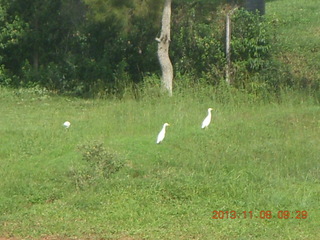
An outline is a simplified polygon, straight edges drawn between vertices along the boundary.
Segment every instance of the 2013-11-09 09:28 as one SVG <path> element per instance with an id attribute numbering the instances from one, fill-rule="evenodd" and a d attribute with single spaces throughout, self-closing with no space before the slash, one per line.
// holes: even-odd
<path id="1" fill-rule="evenodd" d="M 306 219 L 308 216 L 308 212 L 304 210 L 302 211 L 287 211 L 289 210 L 281 211 L 281 210 L 276 212 L 268 211 L 263 211 L 265 210 L 255 212 L 251 211 L 244 211 L 238 212 L 233 210 L 229 211 L 220 211 L 216 210 L 212 212 L 213 214 L 212 219 L 264 219 L 270 219 L 274 218 L 281 219 Z"/>

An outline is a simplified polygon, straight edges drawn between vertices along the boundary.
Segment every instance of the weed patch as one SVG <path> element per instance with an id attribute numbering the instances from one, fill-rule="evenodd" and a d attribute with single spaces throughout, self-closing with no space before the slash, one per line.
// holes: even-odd
<path id="1" fill-rule="evenodd" d="M 72 166 L 70 169 L 70 175 L 73 179 L 78 189 L 86 186 L 88 186 L 94 183 L 99 179 L 105 179 L 109 178 L 123 167 L 126 161 L 121 157 L 119 153 L 105 148 L 101 142 L 94 142 L 78 146 L 78 150 L 81 154 L 82 158 L 81 158 L 84 164 L 76 166 Z"/>

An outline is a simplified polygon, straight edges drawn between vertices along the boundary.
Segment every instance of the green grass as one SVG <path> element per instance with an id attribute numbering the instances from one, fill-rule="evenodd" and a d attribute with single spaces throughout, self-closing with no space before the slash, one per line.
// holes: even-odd
<path id="1" fill-rule="evenodd" d="M 171 98 L 162 97 L 137 101 L 131 100 L 85 100 L 28 93 L 14 94 L 12 90 L 1 89 L 0 128 L 0 177 L 0 236 L 33 239 L 49 236 L 62 238 L 117 239 L 316 239 L 320 237 L 318 230 L 320 222 L 319 204 L 320 198 L 320 170 L 319 155 L 320 133 L 319 105 L 298 95 L 286 95 L 285 103 L 241 103 L 235 100 L 233 104 L 221 104 L 212 96 L 185 97 L 178 95 Z M 89 182 L 80 173 L 76 177 L 71 174 L 87 167 L 77 147 L 95 142 L 103 142 L 105 148 L 116 152 L 126 163 L 122 169 L 107 179 L 101 177 Z M 231 211 L 253 211 L 253 216 L 259 216 L 260 211 L 272 211 L 274 217 L 270 219 L 212 219 L 214 210 Z M 277 219 L 276 214 L 280 211 L 308 211 L 308 219 Z M 170 123 L 165 140 L 160 146 L 155 144 L 156 136 L 164 122 Z M 209 129 L 203 131 L 200 126 L 209 106 L 213 108 L 213 119 Z M 68 119 L 72 124 L 68 131 L 61 126 Z"/>
<path id="2" fill-rule="evenodd" d="M 175 92 L 173 98 L 154 96 L 155 88 L 148 97 L 133 101 L 129 95 L 125 100 L 89 100 L 58 96 L 52 96 L 42 89 L 18 90 L 0 89 L 0 237 L 13 237 L 19 239 L 39 239 L 49 237 L 55 239 L 247 239 L 320 239 L 319 227 L 320 223 L 320 164 L 319 160 L 320 132 L 320 104 L 310 96 L 299 93 L 284 93 L 278 98 L 269 96 L 269 101 L 260 101 L 259 96 L 243 94 L 239 91 L 223 89 L 200 88 Z M 289 64 L 298 76 L 316 80 L 319 75 L 319 6 L 318 1 L 276 0 L 267 2 L 267 16 L 276 19 L 277 43 L 281 50 L 278 57 Z M 106 150 L 114 153 L 125 162 L 125 166 L 108 178 L 88 175 L 89 164 L 83 158 L 80 146 L 89 146 L 94 142 L 103 143 Z M 221 219 L 212 219 L 214 210 L 221 211 L 253 212 L 253 218 Z M 308 211 L 307 219 L 283 219 L 277 217 L 278 211 Z M 156 137 L 164 122 L 170 123 L 164 143 L 155 145 Z M 200 127 L 209 107 L 213 108 L 213 119 L 209 129 L 203 131 Z M 272 211 L 273 219 L 255 218 L 266 211 Z M 66 119 L 72 123 L 70 129 L 65 129 L 61 126 Z"/>
<path id="3" fill-rule="evenodd" d="M 276 24 L 275 33 L 277 40 L 274 44 L 278 46 L 278 55 L 280 59 L 292 69 L 293 76 L 304 80 L 304 85 L 312 84 L 319 86 L 320 78 L 320 26 L 320 8 L 318 0 L 277 0 L 268 2 L 266 8 L 268 18 Z"/>

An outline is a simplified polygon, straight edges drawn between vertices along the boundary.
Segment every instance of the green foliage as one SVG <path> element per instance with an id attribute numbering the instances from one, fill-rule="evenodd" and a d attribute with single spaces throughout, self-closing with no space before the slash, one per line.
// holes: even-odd
<path id="1" fill-rule="evenodd" d="M 0 85 L 8 86 L 12 84 L 12 75 L 7 68 L 7 64 L 13 64 L 12 60 L 16 58 L 12 55 L 21 43 L 23 37 L 27 28 L 27 24 L 23 22 L 19 16 L 12 16 L 8 13 L 9 5 L 7 1 L 2 0 L 0 3 Z"/>
<path id="2" fill-rule="evenodd" d="M 0 85 L 5 86 L 10 86 L 11 80 L 10 76 L 7 72 L 7 71 L 4 66 L 5 65 L 0 65 Z"/>
<path id="3" fill-rule="evenodd" d="M 282 63 L 275 58 L 276 52 L 273 42 L 276 37 L 273 34 L 273 22 L 256 13 L 249 12 L 243 9 L 237 9 L 231 17 L 231 70 L 231 76 L 230 76 L 233 86 L 244 91 L 253 96 L 264 96 L 263 99 L 267 96 L 279 93 L 280 89 L 293 86 L 292 75 L 288 70 L 288 66 Z"/>
<path id="4" fill-rule="evenodd" d="M 103 143 L 95 141 L 91 143 L 82 145 L 78 147 L 78 151 L 81 153 L 82 157 L 83 163 L 73 164 L 69 169 L 69 176 L 77 189 L 82 190 L 95 185 L 106 179 L 110 179 L 111 176 L 119 171 L 124 167 L 125 161 L 119 154 L 114 151 L 108 150 L 103 146 Z"/>
<path id="5" fill-rule="evenodd" d="M 176 72 L 183 75 L 187 74 L 195 77 L 196 78 L 206 78 L 207 82 L 212 83 L 218 83 L 224 74 L 225 59 L 223 38 L 224 34 L 224 24 L 221 20 L 225 16 L 217 14 L 214 10 L 215 3 L 203 5 L 183 4 L 173 12 L 173 26 L 172 47 L 171 47 L 173 60 Z M 207 11 L 203 10 L 204 6 Z"/>
<path id="6" fill-rule="evenodd" d="M 256 72 L 264 68 L 268 61 L 269 60 L 271 47 L 270 40 L 270 36 L 268 36 L 268 24 L 265 20 L 264 17 L 257 14 L 253 14 L 247 11 L 243 10 L 237 10 L 233 16 L 232 23 L 233 23 L 232 28 L 232 40 L 231 44 L 232 52 L 232 58 L 235 63 L 243 61 L 246 68 L 250 72 L 254 71 Z"/>
<path id="7" fill-rule="evenodd" d="M 234 83 L 237 85 L 245 84 L 253 81 L 252 76 L 261 71 L 268 68 L 271 62 L 271 39 L 270 34 L 268 31 L 269 26 L 267 21 L 265 21 L 264 17 L 258 14 L 254 14 L 241 9 L 236 11 L 232 19 L 232 30 L 231 53 L 231 60 L 233 68 L 234 78 Z M 265 72 L 264 74 L 269 74 Z"/>
<path id="8" fill-rule="evenodd" d="M 137 86 L 143 85 L 143 81 L 148 81 L 149 76 L 160 76 L 160 69 L 156 53 L 158 45 L 154 39 L 159 33 L 163 1 L 150 0 L 100 1 L 95 0 L 77 1 L 70 0 L 44 1 L 15 1 L 1 0 L 0 15 L 0 84 L 14 87 L 41 86 L 55 92 L 71 94 L 84 97 L 104 97 L 109 96 L 122 98 L 129 94 L 138 95 Z M 319 80 L 317 55 L 318 41 L 312 37 L 311 30 L 305 34 L 313 41 L 304 40 L 297 44 L 291 43 L 287 46 L 289 38 L 283 37 L 278 33 L 287 31 L 285 26 L 294 27 L 298 19 L 303 19 L 299 25 L 310 21 L 301 13 L 298 18 L 289 16 L 285 19 L 270 14 L 265 17 L 239 9 L 232 17 L 231 60 L 231 78 L 234 86 L 254 95 L 270 92 L 277 93 L 283 88 L 290 87 L 311 89 L 313 91 L 319 90 Z M 225 18 L 231 7 L 221 0 L 211 1 L 206 0 L 198 1 L 173 1 L 172 12 L 170 55 L 178 81 L 183 78 L 204 84 L 217 86 L 225 81 L 226 62 L 225 49 Z M 316 23 L 313 32 L 317 32 Z M 304 50 L 312 54 L 303 54 Z M 319 21 L 313 18 L 313 22 Z"/>
<path id="9" fill-rule="evenodd" d="M 217 85 L 224 81 L 226 64 L 225 45 L 225 18 L 228 11 L 219 7 L 216 11 L 201 11 L 196 4 L 182 9 L 176 13 L 174 29 L 172 54 L 173 62 L 176 67 L 177 75 L 188 75 L 196 81 L 200 78 L 204 84 L 212 84 Z M 232 17 L 231 52 L 231 79 L 234 86 L 255 95 L 259 92 L 265 92 L 265 93 L 277 91 L 287 83 L 286 81 L 290 76 L 278 62 L 274 61 L 272 54 L 271 33 L 270 28 L 272 25 L 261 16 L 241 9 L 236 11 Z"/>
<path id="10" fill-rule="evenodd" d="M 103 143 L 99 143 L 95 142 L 95 143 L 83 145 L 79 147 L 80 152 L 81 150 L 82 155 L 82 159 L 88 163 L 90 167 L 93 171 L 92 174 L 96 175 L 99 177 L 109 178 L 111 175 L 117 172 L 124 166 L 124 162 L 117 153 L 106 150 L 104 146 L 103 148 Z M 95 176 L 90 176 L 93 177 Z"/>

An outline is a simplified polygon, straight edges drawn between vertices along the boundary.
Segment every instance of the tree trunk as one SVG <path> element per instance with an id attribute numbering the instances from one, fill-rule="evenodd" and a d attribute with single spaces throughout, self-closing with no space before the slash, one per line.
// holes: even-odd
<path id="1" fill-rule="evenodd" d="M 231 31 L 230 26 L 231 28 L 230 19 L 230 14 L 228 13 L 226 17 L 226 63 L 227 61 L 226 70 L 226 81 L 229 85 L 231 81 L 230 78 L 230 68 L 231 68 L 230 49 Z"/>
<path id="2" fill-rule="evenodd" d="M 237 6 L 227 13 L 226 20 L 226 63 L 227 61 L 226 68 L 226 81 L 228 84 L 232 84 L 231 73 L 231 52 L 230 48 L 231 36 L 231 17 L 234 12 L 239 8 Z"/>
<path id="3" fill-rule="evenodd" d="M 38 72 L 39 64 L 39 52 L 38 48 L 39 48 L 38 44 L 34 43 L 32 44 L 34 44 L 33 53 L 33 70 L 35 70 L 35 72 Z M 39 33 L 39 27 L 38 20 L 37 17 L 34 21 L 34 26 L 35 32 Z"/>
<path id="4" fill-rule="evenodd" d="M 170 34 L 171 11 L 171 4 L 172 0 L 165 0 L 165 3 L 162 18 L 162 25 L 160 37 L 160 38 L 155 39 L 158 41 L 158 56 L 161 67 L 162 73 L 162 84 L 166 91 L 168 91 L 169 95 L 172 96 L 172 89 L 173 71 L 173 67 L 170 60 L 169 56 Z"/>

